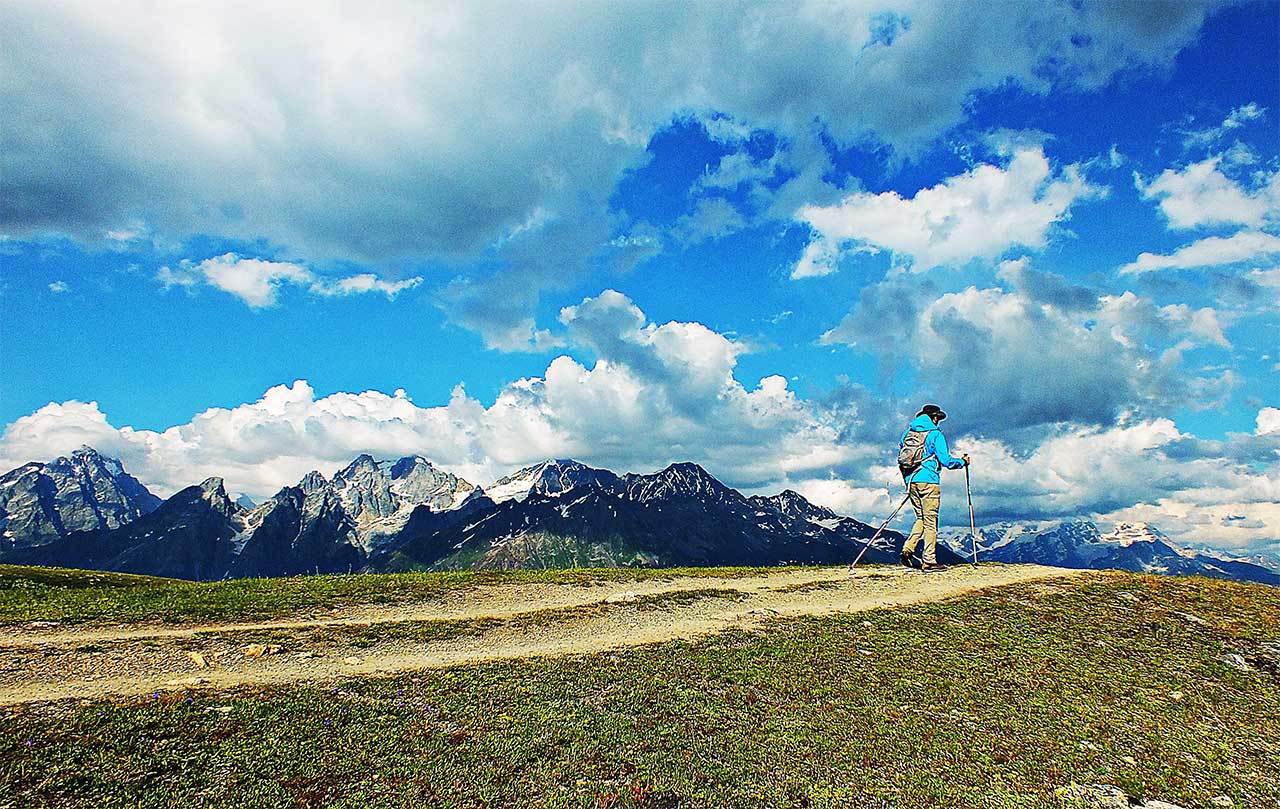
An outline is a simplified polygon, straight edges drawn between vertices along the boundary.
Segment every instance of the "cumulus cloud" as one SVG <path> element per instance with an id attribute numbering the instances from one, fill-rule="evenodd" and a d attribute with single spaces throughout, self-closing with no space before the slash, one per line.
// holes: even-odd
<path id="1" fill-rule="evenodd" d="M 1275 435 L 1280 434 L 1280 409 L 1273 407 L 1265 407 L 1258 412 L 1256 419 L 1256 434 L 1261 435 Z"/>
<path id="2" fill-rule="evenodd" d="M 329 297 L 336 297 L 375 292 L 393 299 L 401 292 L 419 285 L 423 280 L 419 276 L 397 281 L 386 281 L 369 272 L 341 278 L 325 278 L 298 264 L 240 257 L 232 252 L 195 263 L 184 260 L 176 270 L 164 265 L 157 273 L 155 278 L 166 290 L 176 287 L 192 289 L 204 283 L 240 298 L 248 306 L 257 310 L 277 306 L 279 289 L 287 283 L 307 288 L 311 293 Z"/>
<path id="3" fill-rule="evenodd" d="M 549 457 L 572 457 L 620 471 L 650 471 L 677 460 L 695 460 L 732 485 L 769 494 L 788 486 L 825 505 L 870 520 L 884 517 L 900 497 L 901 482 L 894 464 L 897 438 L 908 414 L 851 383 L 822 401 L 803 401 L 776 374 L 744 387 L 733 374 L 743 347 L 698 323 L 653 323 L 624 295 L 609 291 L 562 310 L 569 341 L 596 357 L 591 363 L 562 354 L 541 375 L 512 381 L 486 406 L 457 386 L 445 404 L 419 406 L 403 391 L 317 394 L 305 380 L 270 388 L 260 399 L 230 408 L 209 408 L 184 423 L 157 432 L 113 424 L 95 402 L 53 402 L 9 424 L 0 437 L 0 469 L 54 456 L 86 443 L 120 459 L 149 486 L 163 495 L 209 476 L 223 476 L 230 488 L 262 499 L 314 468 L 330 474 L 364 451 L 386 459 L 416 452 L 482 486 L 520 466 Z M 1044 519 L 1086 516 L 1151 520 L 1179 540 L 1241 545 L 1273 537 L 1280 522 L 1280 409 L 1260 409 L 1255 433 L 1208 443 L 1182 431 L 1169 419 L 1124 417 L 1112 426 L 1047 425 L 1024 447 L 1000 438 L 951 433 L 951 444 L 973 456 L 977 504 L 983 519 Z M 953 524 L 965 522 L 962 508 L 945 505 L 942 519 Z M 1035 368 L 1027 369 L 1038 384 L 1051 381 Z M 970 402 L 955 407 L 957 424 Z M 1003 314 L 1009 302 L 994 300 Z M 987 424 L 1007 415 L 996 411 Z"/>
<path id="4" fill-rule="evenodd" d="M 1055 174 L 1040 145 L 1016 148 L 1005 165 L 983 164 L 905 199 L 894 190 L 877 194 L 857 192 L 830 206 L 806 206 L 797 211 L 797 219 L 811 227 L 812 238 L 792 272 L 793 279 L 820 276 L 834 272 L 845 251 L 891 251 L 896 261 L 919 272 L 943 265 L 960 265 L 976 259 L 994 259 L 1015 247 L 1038 249 L 1045 247 L 1052 226 L 1067 218 L 1072 204 L 1106 193 L 1085 180 L 1078 165 L 1069 165 Z"/>
<path id="5" fill-rule="evenodd" d="M 48 284 L 49 291 L 55 294 L 61 294 L 67 292 L 69 289 L 69 285 L 64 281 L 58 280 Z"/>
<path id="6" fill-rule="evenodd" d="M 917 389 L 926 399 L 947 401 L 960 411 L 982 414 L 994 430 L 1006 432 L 1058 422 L 1108 426 L 1127 412 L 1181 404 L 1204 407 L 1218 403 L 1236 381 L 1231 374 L 1196 375 L 1182 366 L 1182 353 L 1196 345 L 1228 346 L 1217 311 L 1183 306 L 1161 306 L 1131 293 L 1097 296 L 1085 307 L 1076 288 L 1064 294 L 1056 276 L 1051 284 L 1039 278 L 1031 288 L 970 288 L 937 296 L 899 278 L 866 288 L 856 306 L 837 327 L 822 335 L 822 343 L 851 345 L 877 356 L 886 366 L 909 368 L 915 376 Z M 1026 266 L 1003 269 L 1005 278 L 1026 279 Z"/>
<path id="7" fill-rule="evenodd" d="M 735 484 L 753 485 L 832 466 L 855 456 L 841 441 L 838 427 L 794 394 L 783 377 L 770 375 L 748 389 L 732 375 L 742 347 L 699 323 L 653 323 L 625 296 L 608 290 L 561 312 L 570 341 L 596 357 L 590 366 L 565 354 L 554 359 L 542 375 L 509 382 L 488 408 L 458 387 L 446 405 L 420 407 L 403 392 L 339 393 L 319 398 L 305 380 L 269 389 L 259 401 L 201 412 L 189 422 L 159 432 L 112 426 L 95 402 L 52 403 L 8 425 L 0 441 L 0 463 L 11 465 L 64 453 L 84 443 L 117 455 L 147 483 L 166 493 L 209 475 L 224 476 L 232 488 L 265 497 L 315 467 L 329 473 L 365 450 L 385 458 L 418 452 L 480 484 L 542 458 L 569 456 L 621 470 L 647 471 L 677 460 L 697 460 Z"/>
<path id="8" fill-rule="evenodd" d="M 1222 266 L 1260 260 L 1280 254 L 1280 237 L 1260 231 L 1244 230 L 1226 237 L 1211 236 L 1203 238 L 1182 247 L 1170 254 L 1141 253 L 1136 260 L 1121 267 L 1119 271 L 1121 275 L 1133 275 L 1165 270 L 1193 269 L 1207 267 Z"/>
<path id="9" fill-rule="evenodd" d="M 1157 201 L 1171 228 L 1188 229 L 1206 226 L 1235 225 L 1257 228 L 1280 216 L 1280 172 L 1258 172 L 1247 185 L 1232 179 L 1221 171 L 1223 156 L 1217 155 L 1181 169 L 1166 169 L 1153 180 L 1148 181 L 1135 172 L 1135 185 L 1143 198 Z"/>
<path id="10" fill-rule="evenodd" d="M 974 459 L 974 474 L 983 484 L 978 488 L 977 505 L 989 519 L 1025 519 L 1029 512 L 1051 519 L 1085 515 L 1102 519 L 1153 522 L 1178 542 L 1207 541 L 1220 546 L 1240 548 L 1275 537 L 1280 521 L 1280 436 L 1252 439 L 1240 435 L 1241 443 L 1198 448 L 1199 439 L 1179 430 L 1170 419 L 1161 418 L 1121 423 L 1112 427 L 1062 427 L 1028 452 L 1015 453 L 999 441 L 970 440 L 964 447 Z M 1260 466 L 1236 452 L 1243 446 L 1270 461 Z M 1230 515 L 1246 519 L 1225 520 Z"/>
<path id="11" fill-rule="evenodd" d="M 96 241 L 105 233 L 147 232 L 170 244 L 197 233 L 282 246 L 284 257 L 310 265 L 329 259 L 383 264 L 404 256 L 463 263 L 462 281 L 439 299 L 456 323 L 477 330 L 496 348 L 539 342 L 530 318 L 541 288 L 569 284 L 613 235 L 606 213 L 619 176 L 642 160 L 648 138 L 678 114 L 703 114 L 719 130 L 765 129 L 789 140 L 806 182 L 789 184 L 792 194 L 821 184 L 819 130 L 843 144 L 868 140 L 912 153 L 961 121 L 975 92 L 1014 85 L 1042 95 L 1057 87 L 1099 88 L 1120 70 L 1169 64 L 1218 3 L 970 4 L 875 0 L 867 4 L 805 4 L 792 8 L 742 2 L 650 5 L 581 3 L 542 8 L 456 0 L 426 5 L 406 1 L 370 4 L 312 2 L 299 14 L 261 5 L 9 2 L 0 31 L 0 102 L 8 113 L 0 139 L 6 193 L 0 199 L 0 230 L 22 239 L 54 231 Z M 555 229 L 543 229 L 508 243 L 501 241 L 540 209 L 593 236 L 564 245 Z M 486 313 L 476 300 L 506 294 L 506 306 Z M 808 200 L 785 197 L 790 210 Z"/>

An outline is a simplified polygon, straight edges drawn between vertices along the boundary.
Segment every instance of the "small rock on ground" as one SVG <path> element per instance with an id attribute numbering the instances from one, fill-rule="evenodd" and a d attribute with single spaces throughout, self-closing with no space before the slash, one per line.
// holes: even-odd
<path id="1" fill-rule="evenodd" d="M 1064 805 L 1089 809 L 1186 809 L 1179 805 L 1156 799 L 1143 802 L 1133 800 L 1122 790 L 1112 785 L 1102 784 L 1074 784 L 1055 790 L 1055 794 Z M 1218 804 L 1215 797 L 1214 805 L 1231 806 L 1230 798 L 1226 804 Z"/>
<path id="2" fill-rule="evenodd" d="M 1226 664 L 1241 671 L 1249 672 L 1252 668 L 1246 659 L 1238 653 L 1228 653 L 1221 658 Z"/>

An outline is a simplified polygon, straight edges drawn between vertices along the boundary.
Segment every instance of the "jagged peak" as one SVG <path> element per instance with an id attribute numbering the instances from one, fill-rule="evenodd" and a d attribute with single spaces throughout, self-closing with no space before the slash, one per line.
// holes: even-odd
<path id="1" fill-rule="evenodd" d="M 200 483 L 199 487 L 202 493 L 209 494 L 220 493 L 224 496 L 226 495 L 224 482 L 223 478 L 216 476 L 211 476 Z"/>
<path id="2" fill-rule="evenodd" d="M 311 470 L 303 476 L 298 485 L 298 487 L 305 493 L 310 493 L 328 485 L 328 481 L 323 474 L 316 470 Z"/>
<path id="3" fill-rule="evenodd" d="M 402 456 L 394 462 L 391 467 L 390 472 L 392 478 L 399 478 L 408 474 L 418 467 L 425 467 L 430 470 L 434 470 L 437 468 L 428 459 L 420 455 Z"/>
<path id="4" fill-rule="evenodd" d="M 671 464 L 662 470 L 648 475 L 629 475 L 625 477 L 630 498 L 641 501 L 671 496 L 691 496 L 710 495 L 718 499 L 733 491 L 698 464 L 690 462 L 680 462 Z"/>
<path id="5" fill-rule="evenodd" d="M 495 502 L 510 500 L 523 500 L 535 491 L 543 495 L 554 496 L 584 484 L 590 485 L 617 480 L 615 474 L 607 470 L 598 469 L 569 458 L 549 458 L 532 465 L 522 468 L 511 474 L 500 478 L 484 489 L 484 493 Z"/>
<path id="6" fill-rule="evenodd" d="M 124 474 L 123 466 L 119 460 L 105 455 L 87 444 L 83 444 L 67 455 L 59 456 L 51 461 L 49 465 L 66 465 L 76 467 L 93 467 L 104 468 L 113 476 Z"/>

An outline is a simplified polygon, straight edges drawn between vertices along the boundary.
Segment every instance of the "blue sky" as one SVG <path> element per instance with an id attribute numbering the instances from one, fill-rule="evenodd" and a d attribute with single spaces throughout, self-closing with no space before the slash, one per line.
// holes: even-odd
<path id="1" fill-rule="evenodd" d="M 623 472 L 690 458 L 746 490 L 794 489 L 864 518 L 892 498 L 891 452 L 901 422 L 929 399 L 949 408 L 948 431 L 990 469 L 980 503 L 991 519 L 1053 519 L 1077 514 L 1154 522 L 1185 541 L 1264 550 L 1280 540 L 1280 384 L 1280 4 L 1021 4 L 955 16 L 944 4 L 888 2 L 781 12 L 765 5 L 546 7 L 522 21 L 482 4 L 265 14 L 251 32 L 215 9 L 152 14 L 14 4 L 4 12 L 1 97 L 18 113 L 3 132 L 5 195 L 0 208 L 3 374 L 0 378 L 0 460 L 47 458 L 87 441 L 117 454 L 161 493 L 215 473 L 256 497 L 364 450 L 383 455 L 422 453 L 480 483 L 547 455 L 573 455 Z"/>

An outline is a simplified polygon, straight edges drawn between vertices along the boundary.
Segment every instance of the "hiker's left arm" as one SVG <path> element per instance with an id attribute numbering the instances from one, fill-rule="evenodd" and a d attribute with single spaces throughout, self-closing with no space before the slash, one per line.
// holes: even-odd
<path id="1" fill-rule="evenodd" d="M 964 467 L 965 463 L 963 459 L 956 458 L 951 455 L 944 435 L 940 431 L 936 433 L 935 454 L 942 465 L 949 469 L 959 469 Z"/>

